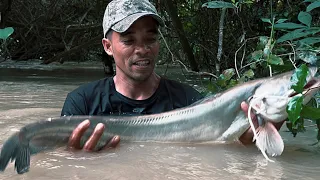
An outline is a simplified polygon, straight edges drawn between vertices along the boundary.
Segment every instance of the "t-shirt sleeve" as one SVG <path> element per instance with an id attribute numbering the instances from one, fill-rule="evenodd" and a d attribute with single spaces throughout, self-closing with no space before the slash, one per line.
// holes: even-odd
<path id="1" fill-rule="evenodd" d="M 68 94 L 65 101 L 61 112 L 61 116 L 79 115 L 85 115 L 87 114 L 86 109 L 86 102 L 84 97 L 79 93 L 75 92 L 72 92 Z"/>
<path id="2" fill-rule="evenodd" d="M 186 90 L 187 104 L 190 105 L 195 102 L 203 98 L 203 96 L 196 90 L 190 86 L 187 86 L 185 90 Z"/>
<path id="3" fill-rule="evenodd" d="M 195 89 L 189 85 L 187 84 L 178 82 L 173 80 L 165 79 L 164 78 L 165 86 L 165 90 L 166 94 L 161 96 L 168 96 L 170 101 L 173 105 L 173 109 L 184 107 L 188 106 L 199 100 L 203 98 L 203 96 Z"/>

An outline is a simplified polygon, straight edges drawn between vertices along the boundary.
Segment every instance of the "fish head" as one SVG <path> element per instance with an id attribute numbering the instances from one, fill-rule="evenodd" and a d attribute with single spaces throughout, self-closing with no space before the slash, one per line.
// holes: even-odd
<path id="1" fill-rule="evenodd" d="M 250 99 L 249 104 L 255 111 L 255 113 L 262 117 L 265 121 L 278 122 L 284 121 L 288 116 L 287 111 L 286 113 L 286 108 L 290 100 L 294 97 L 300 95 L 294 91 L 291 87 L 293 83 L 291 80 L 292 72 L 287 73 L 283 74 L 266 79 L 256 90 L 254 94 Z M 303 104 L 307 104 L 318 90 L 319 92 L 320 84 L 320 78 L 315 76 L 318 69 L 314 67 L 310 67 L 308 75 L 306 79 L 306 84 L 302 93 L 303 99 Z"/>

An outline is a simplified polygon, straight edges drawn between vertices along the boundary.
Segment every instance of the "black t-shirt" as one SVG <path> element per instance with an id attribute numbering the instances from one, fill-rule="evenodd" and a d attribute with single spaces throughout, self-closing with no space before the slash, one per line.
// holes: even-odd
<path id="1" fill-rule="evenodd" d="M 155 114 L 187 106 L 202 98 L 201 94 L 190 86 L 171 80 L 162 77 L 159 86 L 154 94 L 150 98 L 143 100 L 135 100 L 124 96 L 116 91 L 113 78 L 106 78 L 83 85 L 68 94 L 62 110 L 61 115 L 111 115 L 126 115 L 149 114 Z"/>

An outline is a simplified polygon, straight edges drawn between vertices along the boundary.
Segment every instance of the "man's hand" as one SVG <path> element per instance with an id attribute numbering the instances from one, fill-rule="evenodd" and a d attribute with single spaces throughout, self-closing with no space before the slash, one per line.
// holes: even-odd
<path id="1" fill-rule="evenodd" d="M 239 140 L 245 145 L 253 144 L 253 132 L 251 128 L 251 126 L 247 131 L 240 136 Z M 249 105 L 245 102 L 242 102 L 241 104 L 241 108 L 248 117 L 248 115 Z M 251 118 L 253 123 L 256 129 L 258 126 L 258 122 L 256 117 L 253 112 L 252 114 L 251 112 Z M 275 123 L 274 124 L 275 128 L 278 130 L 280 129 L 284 122 L 283 120 L 283 122 Z"/>
<path id="2" fill-rule="evenodd" d="M 95 128 L 93 132 L 83 147 L 81 147 L 80 142 L 80 140 L 83 135 L 90 125 L 90 121 L 88 120 L 84 120 L 86 121 L 81 122 L 73 131 L 69 139 L 68 145 L 73 148 L 86 150 L 87 151 L 93 151 L 97 143 L 102 135 L 105 128 L 105 126 L 101 123 L 98 124 Z M 120 141 L 120 137 L 118 136 L 114 136 L 106 145 L 103 149 L 112 148 L 116 147 L 119 143 Z"/>

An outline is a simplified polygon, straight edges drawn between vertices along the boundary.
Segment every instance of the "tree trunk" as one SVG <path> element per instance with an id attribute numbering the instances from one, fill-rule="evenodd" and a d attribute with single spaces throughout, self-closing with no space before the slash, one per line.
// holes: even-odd
<path id="1" fill-rule="evenodd" d="M 185 35 L 182 24 L 178 16 L 177 9 L 178 8 L 174 5 L 172 0 L 164 0 L 164 1 L 166 5 L 167 9 L 166 9 L 172 20 L 173 25 L 176 30 L 180 41 L 182 46 L 183 50 L 186 54 L 191 67 L 191 70 L 198 72 L 199 71 L 197 62 L 195 60 L 192 49 Z"/>

